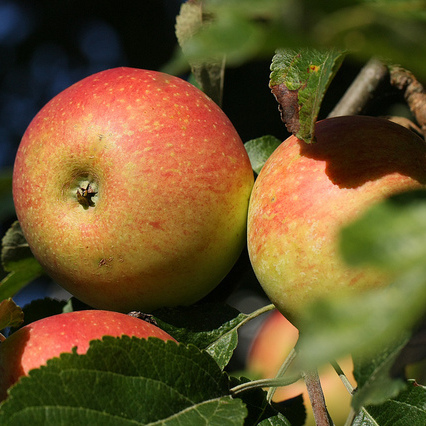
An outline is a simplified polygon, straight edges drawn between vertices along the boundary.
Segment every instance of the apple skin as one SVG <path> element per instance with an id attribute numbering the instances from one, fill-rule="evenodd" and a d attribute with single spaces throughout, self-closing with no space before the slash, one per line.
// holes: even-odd
<path id="1" fill-rule="evenodd" d="M 245 245 L 248 203 L 254 179 L 249 159 L 239 135 L 221 109 L 197 88 L 181 79 L 159 72 L 128 68 L 115 68 L 89 76 L 58 94 L 37 114 L 24 134 L 16 156 L 13 177 L 13 193 L 16 212 L 25 237 L 35 257 L 54 280 L 75 296 L 92 307 L 125 312 L 136 310 L 148 312 L 160 307 L 192 304 L 208 294 L 229 272 Z"/>
<path id="2" fill-rule="evenodd" d="M 347 295 L 387 285 L 392 277 L 388 273 L 371 268 L 357 268 L 346 265 L 340 255 L 338 248 L 340 227 L 353 220 L 369 206 L 392 194 L 425 186 L 426 180 L 426 143 L 408 129 L 385 119 L 363 116 L 345 116 L 322 120 L 315 127 L 316 142 L 309 145 L 292 135 L 282 143 L 267 160 L 255 182 L 250 201 L 248 219 L 248 251 L 254 271 L 265 292 L 278 309 L 300 329 L 299 318 L 310 303 L 322 298 L 340 298 Z"/>
<path id="3" fill-rule="evenodd" d="M 274 378 L 284 361 L 297 342 L 299 334 L 298 329 L 291 324 L 279 311 L 273 311 L 262 324 L 254 337 L 248 353 L 246 367 L 250 375 L 254 375 L 258 378 Z M 320 379 L 328 410 L 335 425 L 343 425 L 350 411 L 351 396 L 332 366 L 328 365 L 319 370 Z M 307 412 L 307 416 L 305 424 L 314 426 L 315 422 L 306 386 L 302 380 L 291 385 L 278 388 L 274 394 L 273 401 L 278 402 L 293 398 L 302 394 Z M 351 356 L 347 356 L 337 362 L 352 385 L 355 386 L 356 382 L 353 376 L 353 364 Z"/>
<path id="4" fill-rule="evenodd" d="M 124 335 L 141 338 L 156 337 L 163 340 L 176 340 L 167 333 L 155 325 L 128 315 L 111 311 L 90 310 L 59 314 L 44 318 L 22 327 L 0 344 L 0 401 L 6 398 L 8 388 L 12 385 L 23 375 L 28 375 L 29 370 L 45 365 L 47 360 L 56 357 L 65 352 L 70 352 L 75 346 L 78 354 L 85 354 L 89 347 L 90 341 L 100 339 L 106 335 L 117 337 Z"/>

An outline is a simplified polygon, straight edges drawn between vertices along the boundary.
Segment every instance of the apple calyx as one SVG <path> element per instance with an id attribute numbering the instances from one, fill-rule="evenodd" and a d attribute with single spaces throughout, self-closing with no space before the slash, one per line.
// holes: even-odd
<path id="1" fill-rule="evenodd" d="M 85 188 L 83 187 L 78 188 L 76 194 L 78 202 L 82 205 L 84 209 L 88 209 L 90 207 L 95 207 L 95 202 L 91 199 L 98 193 L 91 186 L 90 181 Z"/>

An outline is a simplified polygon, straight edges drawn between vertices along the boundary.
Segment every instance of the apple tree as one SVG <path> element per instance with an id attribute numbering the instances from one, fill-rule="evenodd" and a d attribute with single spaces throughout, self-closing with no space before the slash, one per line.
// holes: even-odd
<path id="1" fill-rule="evenodd" d="M 312 250 L 316 267 L 296 271 L 308 279 L 308 285 L 327 289 L 327 294 L 299 304 L 295 321 L 300 336 L 274 377 L 257 377 L 248 369 L 235 368 L 233 364 L 243 330 L 277 308 L 286 316 L 286 301 L 279 298 L 256 267 L 249 243 L 229 273 L 210 294 L 186 306 L 164 306 L 142 313 L 136 302 L 131 315 L 150 321 L 179 342 L 108 336 L 92 341 L 86 353 L 69 352 L 53 358 L 18 380 L 0 406 L 0 425 L 38 424 L 43 425 L 74 424 L 303 425 L 310 405 L 317 425 L 333 425 L 333 413 L 327 411 L 327 390 L 321 374 L 323 365 L 331 365 L 352 402 L 346 414 L 346 425 L 426 425 L 425 350 L 426 264 L 426 181 L 419 177 L 416 184 L 395 193 L 383 190 L 382 196 L 359 208 L 358 214 L 339 225 L 334 241 L 345 268 L 361 271 L 374 270 L 382 285 L 342 294 L 325 280 L 332 277 L 330 254 Z M 274 158 L 286 137 L 306 148 L 304 152 L 313 152 L 321 134 L 318 121 L 339 120 L 343 115 L 349 124 L 355 115 L 369 115 L 370 104 L 387 90 L 397 91 L 405 102 L 402 116 L 391 114 L 369 123 L 387 122 L 379 132 L 416 145 L 413 163 L 425 175 L 426 91 L 421 82 L 426 80 L 425 53 L 426 15 L 423 1 L 352 0 L 327 2 L 280 0 L 189 0 L 183 3 L 175 25 L 179 48 L 160 71 L 186 78 L 222 108 L 228 95 L 226 75 L 249 61 L 268 60 L 272 66 L 268 84 L 263 88 L 277 101 L 276 121 L 282 123 L 282 134 L 276 136 L 266 133 L 244 143 L 257 182 L 262 178 L 262 170 L 277 170 L 267 161 Z M 1 341 L 34 321 L 58 314 L 93 309 L 74 296 L 67 300 L 39 299 L 21 308 L 13 299 L 20 290 L 47 272 L 35 257 L 17 220 L 3 237 L 1 257 L 4 276 L 0 284 L 0 323 Z M 366 180 L 376 180 L 375 160 L 384 154 L 352 138 L 351 157 L 362 156 L 363 173 L 371 173 Z M 231 304 L 242 288 L 254 285 L 263 296 L 264 305 L 247 313 Z M 309 399 L 298 396 L 281 401 L 273 397 L 277 390 L 303 380 Z M 334 91 L 348 61 L 359 65 L 357 75 L 336 98 Z M 301 250 L 304 240 L 288 244 L 295 250 L 288 258 L 307 255 Z M 371 126 L 363 132 L 364 119 L 350 131 L 352 135 L 372 134 Z M 352 356 L 353 371 L 343 371 L 340 358 Z M 397 147 L 392 152 L 395 161 L 404 161 L 408 155 Z M 287 257 L 282 253 L 266 271 L 267 276 Z M 335 206 L 324 203 L 316 204 L 331 217 Z M 267 243 L 268 232 L 255 228 L 262 245 Z M 88 185 L 76 192 L 92 202 Z M 338 163 L 339 173 L 359 174 L 360 170 L 345 170 L 345 164 Z M 314 268 L 324 270 L 322 281 L 315 282 Z M 315 174 L 306 174 L 304 188 L 309 188 Z M 304 227 L 288 217 L 284 226 Z M 290 192 L 294 203 L 305 193 Z M 318 195 L 309 192 L 306 207 Z M 251 103 L 249 86 L 243 100 Z M 295 171 L 287 181 L 298 178 Z"/>

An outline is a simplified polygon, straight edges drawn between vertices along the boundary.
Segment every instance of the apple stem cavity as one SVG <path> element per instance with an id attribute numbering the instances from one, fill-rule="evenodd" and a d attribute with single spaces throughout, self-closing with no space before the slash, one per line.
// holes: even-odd
<path id="1" fill-rule="evenodd" d="M 95 207 L 95 202 L 91 199 L 98 193 L 92 187 L 90 182 L 89 182 L 86 187 L 82 187 L 78 188 L 76 192 L 76 196 L 78 201 L 83 207 L 86 211 L 89 207 Z"/>

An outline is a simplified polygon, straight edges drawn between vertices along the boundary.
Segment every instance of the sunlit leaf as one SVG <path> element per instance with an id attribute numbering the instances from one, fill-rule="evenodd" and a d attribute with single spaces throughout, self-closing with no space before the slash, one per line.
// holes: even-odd
<path id="1" fill-rule="evenodd" d="M 0 330 L 1 330 L 7 327 L 17 327 L 23 322 L 24 316 L 22 309 L 18 306 L 15 303 L 12 299 L 7 299 L 0 302 Z"/>
<path id="2" fill-rule="evenodd" d="M 10 390 L 10 395 L 0 408 L 0 424 L 5 425 L 29 424 L 36 425 L 81 424 L 140 425 L 149 423 L 166 425 L 183 424 L 243 425 L 247 412 L 242 400 L 229 397 L 229 379 L 209 356 L 196 348 L 156 339 L 138 339 L 125 336 L 121 338 L 106 337 L 101 341 L 93 341 L 87 355 L 64 354 L 49 361 L 47 366 L 34 370 Z"/>
<path id="3" fill-rule="evenodd" d="M 314 138 L 314 126 L 317 119 L 323 98 L 328 87 L 339 68 L 345 56 L 344 52 L 335 50 L 320 51 L 312 49 L 305 49 L 298 51 L 287 49 L 279 49 L 274 56 L 271 67 L 270 86 L 280 108 L 281 118 L 289 131 L 309 144 Z"/>

